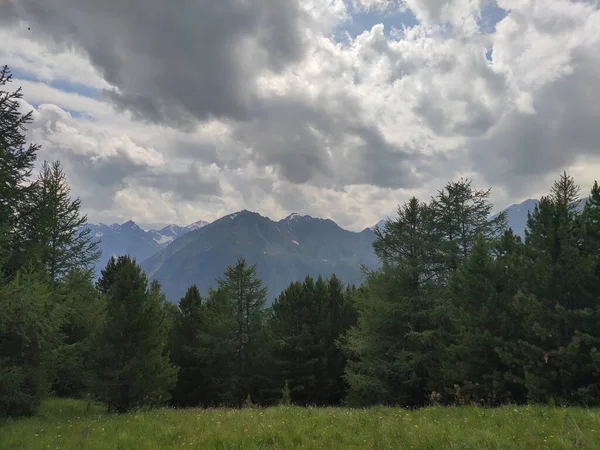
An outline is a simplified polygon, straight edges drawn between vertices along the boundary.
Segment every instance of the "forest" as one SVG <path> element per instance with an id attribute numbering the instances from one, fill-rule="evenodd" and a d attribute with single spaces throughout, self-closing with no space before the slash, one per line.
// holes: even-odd
<path id="1" fill-rule="evenodd" d="M 567 172 L 560 175 L 529 217 L 524 241 L 507 228 L 505 215 L 492 216 L 491 189 L 477 190 L 469 180 L 451 181 L 429 199 L 410 198 L 376 233 L 374 248 L 381 268 L 364 271 L 364 281 L 360 286 L 347 285 L 336 276 L 300 279 L 285 289 L 271 306 L 266 307 L 267 292 L 253 266 L 242 258 L 233 262 L 204 298 L 193 284 L 177 305 L 167 301 L 157 280 L 149 280 L 136 261 L 127 256 L 112 258 L 95 281 L 93 264 L 99 257 L 98 244 L 88 230 L 79 199 L 73 198 L 60 162 L 44 162 L 34 178 L 39 146 L 26 140 L 26 127 L 34 119 L 20 110 L 21 89 L 10 90 L 11 74 L 6 66 L 0 72 L 0 416 L 33 415 L 45 397 L 92 398 L 118 413 L 149 407 L 242 407 L 251 405 L 346 406 L 394 405 L 415 408 L 428 405 L 468 405 L 536 404 L 596 406 L 600 405 L 600 189 L 597 183 L 583 192 Z M 588 199 L 581 213 L 576 211 L 575 204 L 582 198 Z"/>

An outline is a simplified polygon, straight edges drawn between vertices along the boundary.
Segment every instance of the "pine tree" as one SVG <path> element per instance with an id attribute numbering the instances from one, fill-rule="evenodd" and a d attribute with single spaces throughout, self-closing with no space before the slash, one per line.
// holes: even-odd
<path id="1" fill-rule="evenodd" d="M 163 404 L 170 399 L 170 392 L 175 383 L 177 371 L 170 363 L 167 349 L 168 323 L 163 303 L 164 299 L 157 283 L 152 283 L 149 288 L 146 276 L 135 262 L 125 256 L 107 297 L 105 320 L 95 342 L 97 379 L 95 389 L 98 398 L 107 404 L 110 411 L 124 412 L 142 406 L 153 406 Z"/>
<path id="2" fill-rule="evenodd" d="M 98 243 L 91 235 L 90 229 L 86 226 L 87 218 L 80 213 L 81 203 L 79 199 L 71 200 L 70 195 L 70 188 L 58 161 L 50 165 L 44 162 L 37 180 L 30 188 L 28 203 L 30 210 L 25 221 L 25 239 L 30 249 L 30 254 L 35 255 L 47 270 L 52 282 L 55 283 L 71 270 L 78 269 L 92 272 L 94 262 L 99 258 Z"/>

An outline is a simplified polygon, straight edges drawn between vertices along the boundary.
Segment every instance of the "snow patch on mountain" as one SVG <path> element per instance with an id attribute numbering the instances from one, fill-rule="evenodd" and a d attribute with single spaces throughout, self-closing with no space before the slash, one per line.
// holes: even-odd
<path id="1" fill-rule="evenodd" d="M 165 245 L 173 241 L 175 237 L 171 236 L 166 236 L 160 235 L 160 237 L 156 239 L 154 239 L 157 244 L 161 245 Z"/>
<path id="2" fill-rule="evenodd" d="M 203 227 L 209 224 L 209 222 L 201 220 L 191 224 L 186 227 L 184 227 L 190 231 L 191 231 L 202 228 Z"/>

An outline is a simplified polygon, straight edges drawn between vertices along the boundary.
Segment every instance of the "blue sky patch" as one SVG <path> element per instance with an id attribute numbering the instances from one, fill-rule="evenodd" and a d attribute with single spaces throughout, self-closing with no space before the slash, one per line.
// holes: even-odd
<path id="1" fill-rule="evenodd" d="M 338 42 L 347 42 L 346 32 L 353 39 L 365 31 L 370 30 L 373 26 L 382 23 L 384 26 L 385 32 L 388 36 L 393 28 L 400 29 L 404 26 L 411 27 L 420 23 L 409 8 L 402 11 L 392 10 L 384 12 L 373 10 L 355 10 L 351 3 L 348 3 L 348 8 L 351 14 L 351 20 L 336 27 L 335 32 L 335 40 Z M 490 34 L 495 32 L 496 25 L 507 16 L 508 11 L 498 6 L 496 0 L 485 2 L 481 10 L 481 18 L 477 21 L 483 33 Z"/>
<path id="2" fill-rule="evenodd" d="M 508 11 L 504 9 L 499 7 L 495 1 L 493 2 L 486 3 L 482 6 L 481 13 L 481 18 L 478 22 L 481 29 L 484 33 L 490 34 L 496 32 L 496 25 L 508 15 Z"/>
<path id="3" fill-rule="evenodd" d="M 49 83 L 49 85 L 64 92 L 73 93 L 79 94 L 79 95 L 95 99 L 97 97 L 99 90 L 95 88 L 78 83 L 73 82 L 65 80 L 56 80 Z"/>
<path id="4" fill-rule="evenodd" d="M 349 4 L 349 9 L 351 13 L 351 20 L 336 27 L 335 34 L 336 41 L 341 42 L 346 42 L 346 32 L 350 35 L 352 39 L 356 38 L 360 34 L 371 29 L 374 25 L 383 24 L 385 32 L 388 37 L 393 27 L 401 30 L 403 26 L 411 27 L 419 23 L 412 12 L 407 9 L 403 11 L 391 11 L 383 12 L 375 10 L 363 11 L 357 11 Z"/>
<path id="5" fill-rule="evenodd" d="M 48 81 L 42 80 L 34 75 L 33 73 L 23 70 L 10 68 L 15 82 L 19 79 L 35 82 L 41 82 L 64 92 L 78 94 L 82 96 L 94 99 L 98 97 L 99 90 L 95 88 L 78 83 L 62 79 Z"/>

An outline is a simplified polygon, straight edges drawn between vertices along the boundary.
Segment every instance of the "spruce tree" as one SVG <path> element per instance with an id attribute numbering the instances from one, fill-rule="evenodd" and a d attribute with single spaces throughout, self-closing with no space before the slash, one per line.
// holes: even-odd
<path id="1" fill-rule="evenodd" d="M 61 341 L 53 352 L 52 383 L 51 389 L 56 395 L 68 397 L 79 397 L 91 390 L 93 383 L 93 365 L 92 340 L 103 320 L 102 316 L 104 307 L 103 299 L 94 287 L 92 278 L 88 272 L 75 269 L 70 272 L 54 286 L 52 294 L 52 301 L 62 313 L 63 319 L 60 329 Z"/>
<path id="2" fill-rule="evenodd" d="M 307 275 L 303 283 L 297 282 L 292 283 L 276 300 L 271 307 L 272 313 L 269 326 L 272 334 L 275 366 L 274 372 L 280 376 L 276 384 L 282 387 L 287 381 L 290 391 L 291 398 L 294 404 L 305 405 L 322 403 L 324 382 L 326 378 L 324 349 L 322 344 L 324 317 L 320 315 L 320 305 L 327 301 L 328 291 L 321 277 L 315 285 L 313 278 Z"/>
<path id="3" fill-rule="evenodd" d="M 232 386 L 229 401 L 241 407 L 245 398 L 249 395 L 254 399 L 258 394 L 256 385 L 253 381 L 256 367 L 259 363 L 258 357 L 263 338 L 263 323 L 264 309 L 267 293 L 267 288 L 262 286 L 262 281 L 256 276 L 256 266 L 248 264 L 245 259 L 240 258 L 237 263 L 228 267 L 223 276 L 217 279 L 217 289 L 233 307 L 236 326 L 235 335 L 236 348 L 235 353 L 235 361 L 236 369 L 231 378 Z"/>
<path id="4" fill-rule="evenodd" d="M 204 361 L 206 369 L 203 374 L 206 387 L 205 406 L 229 405 L 234 404 L 239 406 L 239 399 L 232 393 L 233 385 L 233 376 L 238 367 L 237 353 L 238 347 L 238 340 L 236 335 L 238 324 L 235 314 L 236 308 L 230 297 L 224 291 L 216 289 L 210 289 L 204 306 L 205 326 L 198 331 L 198 346 L 195 352 L 198 358 Z"/>
<path id="5" fill-rule="evenodd" d="M 344 378 L 344 371 L 346 364 L 346 358 L 338 342 L 351 326 L 355 326 L 357 315 L 351 298 L 352 290 L 347 288 L 334 273 L 328 280 L 328 299 L 324 315 L 325 321 L 323 332 L 325 339 L 325 347 L 324 351 L 326 360 L 325 378 L 322 382 L 324 394 L 323 403 L 327 405 L 336 405 L 341 403 L 346 395 L 348 388 Z"/>
<path id="6" fill-rule="evenodd" d="M 81 203 L 79 199 L 72 200 L 70 196 L 70 188 L 58 161 L 50 165 L 44 162 L 37 180 L 30 188 L 28 202 L 29 211 L 26 218 L 24 228 L 25 238 L 31 255 L 35 255 L 48 272 L 51 281 L 55 283 L 70 271 L 76 269 L 85 270 L 92 273 L 94 263 L 99 257 L 98 242 L 95 241 L 87 224 L 87 217 L 80 213 Z"/>
<path id="7" fill-rule="evenodd" d="M 499 353 L 514 326 L 507 308 L 507 302 L 515 293 L 511 286 L 505 282 L 505 278 L 514 275 L 509 269 L 507 257 L 493 258 L 490 244 L 480 235 L 467 259 L 461 266 L 451 280 L 451 296 L 454 309 L 453 314 L 455 322 L 456 343 L 449 349 L 450 355 L 455 364 L 454 383 L 460 386 L 463 395 L 471 401 L 488 405 L 496 405 L 511 399 L 512 386 L 506 382 L 504 375 L 508 370 Z M 510 239 L 509 235 L 504 239 Z"/>
<path id="8" fill-rule="evenodd" d="M 47 281 L 38 273 L 25 271 L 17 273 L 8 284 L 0 287 L 0 417 L 33 414 L 49 387 L 48 380 L 51 371 L 52 353 L 58 342 L 58 329 L 61 323 L 61 316 L 50 300 L 50 292 Z"/>
<path id="9" fill-rule="evenodd" d="M 528 227 L 526 231 L 525 252 L 528 259 L 522 293 L 514 297 L 512 307 L 519 316 L 517 323 L 522 327 L 522 338 L 506 347 L 510 349 L 506 356 L 508 361 L 523 368 L 522 384 L 527 392 L 528 400 L 543 402 L 551 400 L 562 403 L 585 402 L 593 400 L 582 394 L 591 388 L 597 390 L 595 349 L 599 343 L 594 312 L 597 308 L 597 298 L 592 287 L 595 283 L 595 256 L 582 251 L 582 244 L 585 240 L 585 227 L 575 208 L 580 190 L 572 178 L 565 173 L 554 184 L 549 195 L 542 198 L 528 219 Z M 598 402 L 598 396 L 593 401 Z"/>
<path id="10" fill-rule="evenodd" d="M 106 298 L 106 306 L 105 321 L 95 341 L 96 366 L 97 376 L 95 390 L 99 399 L 107 404 L 110 411 L 123 412 L 143 406 L 153 406 L 163 404 L 169 400 L 171 390 L 175 384 L 177 371 L 170 363 L 167 349 L 168 323 L 163 303 L 164 299 L 157 284 L 153 282 L 149 288 L 146 276 L 135 262 L 125 257 Z"/>
<path id="11" fill-rule="evenodd" d="M 115 281 L 118 272 L 123 266 L 128 264 L 132 261 L 131 256 L 126 255 L 116 257 L 111 256 L 106 265 L 102 270 L 101 268 L 100 276 L 96 283 L 96 287 L 99 292 L 103 294 L 108 294 Z"/>
<path id="12" fill-rule="evenodd" d="M 182 406 L 195 406 L 206 405 L 208 401 L 207 386 L 205 374 L 206 369 L 203 344 L 201 336 L 205 331 L 205 316 L 203 300 L 196 285 L 191 285 L 184 296 L 180 301 L 173 326 L 171 350 L 172 361 L 179 369 L 177 383 L 174 389 L 172 400 L 174 404 Z"/>

